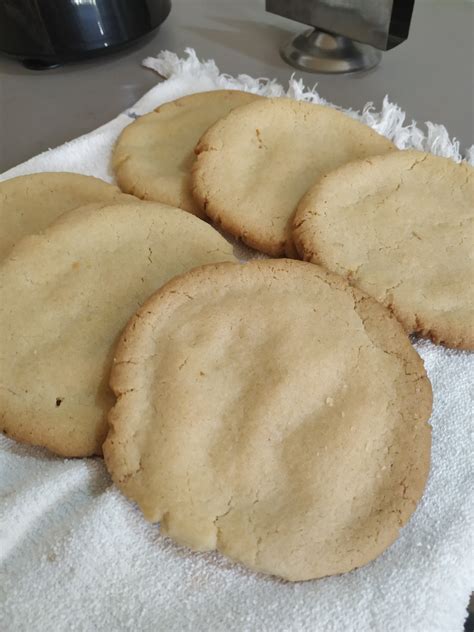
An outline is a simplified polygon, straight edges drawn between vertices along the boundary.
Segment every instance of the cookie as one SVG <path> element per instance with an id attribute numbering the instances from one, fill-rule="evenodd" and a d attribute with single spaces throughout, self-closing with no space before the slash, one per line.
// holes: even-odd
<path id="1" fill-rule="evenodd" d="M 301 201 L 295 219 L 293 236 L 300 255 L 306 260 L 318 263 L 343 276 L 392 310 L 408 332 L 427 337 L 436 343 L 463 349 L 474 349 L 474 236 L 473 227 L 474 205 L 474 169 L 466 164 L 457 164 L 450 160 L 415 151 L 402 151 L 349 164 L 333 172 L 319 182 Z"/>
<path id="2" fill-rule="evenodd" d="M 22 237 L 42 231 L 62 213 L 93 202 L 113 203 L 120 201 L 128 202 L 134 198 L 126 196 L 116 187 L 97 178 L 74 173 L 58 172 L 44 172 L 14 178 L 0 182 L 0 259 L 6 256 L 10 250 Z"/>
<path id="3" fill-rule="evenodd" d="M 2 352 L 0 356 L 0 429 L 9 436 L 22 442 L 43 446 L 63 456 L 85 456 L 99 453 L 107 431 L 106 415 L 114 400 L 108 381 L 116 340 L 130 317 L 151 293 L 172 277 L 200 264 L 234 259 L 231 246 L 208 224 L 183 211 L 158 204 L 138 202 L 134 205 L 116 205 L 100 208 L 96 205 L 80 208 L 63 215 L 41 234 L 27 237 L 19 242 L 0 266 L 0 329 L 2 333 Z"/>
<path id="4" fill-rule="evenodd" d="M 260 100 L 237 109 L 208 129 L 196 147 L 197 158 L 193 170 L 193 193 L 202 210 L 218 225 L 250 246 L 271 256 L 293 255 L 290 236 L 290 222 L 297 204 L 308 188 L 324 174 L 351 160 L 391 151 L 395 149 L 392 143 L 365 125 L 332 108 L 284 98 Z"/>
<path id="5" fill-rule="evenodd" d="M 152 112 L 139 118 L 124 130 L 118 140 L 113 153 L 113 167 L 118 184 L 123 191 L 133 194 L 142 199 L 155 200 L 181 208 L 201 217 L 205 216 L 193 200 L 190 188 L 190 171 L 195 158 L 194 148 L 200 137 L 210 125 L 237 106 L 259 99 L 258 95 L 235 90 L 220 90 L 195 94 L 164 104 Z"/>
<path id="6" fill-rule="evenodd" d="M 108 418 L 111 428 L 103 448 L 106 464 L 120 490 L 139 505 L 148 521 L 161 521 L 161 531 L 180 543 L 197 550 L 217 550 L 250 568 L 295 581 L 346 572 L 373 560 L 396 539 L 422 495 L 430 464 L 430 434 L 431 388 L 421 360 L 397 320 L 381 305 L 340 278 L 308 263 L 283 259 L 203 266 L 171 281 L 152 296 L 129 323 L 117 345 L 110 383 L 118 399 Z"/>

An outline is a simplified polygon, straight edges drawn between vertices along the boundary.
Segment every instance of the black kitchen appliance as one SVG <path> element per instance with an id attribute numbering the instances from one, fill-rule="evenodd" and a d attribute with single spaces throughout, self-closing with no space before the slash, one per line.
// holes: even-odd
<path id="1" fill-rule="evenodd" d="M 171 0 L 0 0 L 0 52 L 21 60 L 29 67 L 38 69 L 52 66 L 71 61 L 76 61 L 119 50 L 155 30 L 167 17 L 171 8 Z"/>

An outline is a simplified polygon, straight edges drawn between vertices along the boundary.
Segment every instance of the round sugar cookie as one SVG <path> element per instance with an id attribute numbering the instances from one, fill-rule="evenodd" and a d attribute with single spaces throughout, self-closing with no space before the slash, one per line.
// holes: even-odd
<path id="1" fill-rule="evenodd" d="M 431 338 L 434 342 L 465 349 L 474 349 L 474 169 L 465 163 L 457 164 L 450 160 L 415 151 L 402 151 L 349 164 L 331 173 L 310 190 L 300 203 L 294 222 L 294 239 L 300 255 L 306 260 L 318 263 L 347 278 L 355 285 L 392 309 L 407 331 Z"/>
<path id="2" fill-rule="evenodd" d="M 213 123 L 236 107 L 261 98 L 257 95 L 237 90 L 219 90 L 190 95 L 164 104 L 152 112 L 141 117 L 124 129 L 118 140 L 113 153 L 113 167 L 117 181 L 122 190 L 143 199 L 158 201 L 181 208 L 201 217 L 205 217 L 194 201 L 191 192 L 191 168 L 195 159 L 194 148 L 200 137 Z"/>
<path id="3" fill-rule="evenodd" d="M 45 447 L 64 456 L 84 456 L 101 453 L 101 446 L 107 432 L 107 413 L 114 400 L 108 384 L 115 343 L 128 319 L 151 294 L 172 277 L 200 264 L 234 259 L 230 244 L 206 223 L 183 211 L 158 204 L 138 202 L 134 205 L 117 205 L 100 208 L 95 205 L 80 208 L 63 215 L 41 234 L 27 237 L 20 241 L 0 266 L 0 330 L 2 334 L 2 351 L 0 355 L 0 429 L 9 436 L 23 442 Z"/>
<path id="4" fill-rule="evenodd" d="M 95 202 L 113 203 L 134 201 L 132 197 L 124 195 L 119 188 L 95 177 L 65 172 L 45 172 L 22 176 L 0 182 L 0 259 L 6 256 L 11 249 L 22 237 L 39 232 L 51 224 L 61 213 Z"/>
<path id="5" fill-rule="evenodd" d="M 388 140 L 365 125 L 332 108 L 284 98 L 260 100 L 237 109 L 208 129 L 196 147 L 197 158 L 193 170 L 193 193 L 204 212 L 217 224 L 252 247 L 271 256 L 293 255 L 290 236 L 291 220 L 298 202 L 312 184 L 327 172 L 349 161 L 394 150 L 395 146 Z"/>
<path id="6" fill-rule="evenodd" d="M 348 571 L 372 560 L 394 541 L 421 498 L 429 470 L 431 389 L 421 361 L 397 320 L 388 310 L 341 279 L 312 264 L 284 259 L 204 266 L 171 281 L 151 297 L 130 322 L 118 343 L 110 382 L 118 400 L 109 415 L 110 431 L 103 448 L 106 464 L 119 488 L 138 504 L 149 521 L 161 521 L 161 530 L 179 543 L 201 551 L 215 549 L 253 569 L 292 580 L 304 580 Z"/>

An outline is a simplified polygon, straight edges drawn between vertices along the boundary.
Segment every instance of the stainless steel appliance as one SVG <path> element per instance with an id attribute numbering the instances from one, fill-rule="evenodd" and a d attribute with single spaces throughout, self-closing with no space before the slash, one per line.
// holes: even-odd
<path id="1" fill-rule="evenodd" d="M 308 71 L 326 73 L 343 73 L 371 69 L 381 60 L 381 50 L 388 50 L 402 43 L 408 36 L 413 8 L 415 0 L 266 0 L 266 11 L 315 27 L 298 35 L 282 48 L 280 52 L 284 60 L 294 67 Z"/>

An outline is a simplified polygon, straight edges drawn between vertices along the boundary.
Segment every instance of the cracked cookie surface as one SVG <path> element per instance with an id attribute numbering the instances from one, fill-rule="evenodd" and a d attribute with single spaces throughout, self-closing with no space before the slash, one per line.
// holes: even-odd
<path id="1" fill-rule="evenodd" d="M 106 464 L 119 488 L 139 505 L 148 521 L 161 521 L 161 530 L 180 543 L 201 551 L 215 549 L 255 570 L 297 581 L 345 572 L 371 561 L 393 542 L 420 500 L 429 470 L 431 434 L 428 422 L 431 410 L 431 388 L 421 360 L 397 320 L 388 310 L 338 277 L 310 263 L 281 259 L 203 266 L 169 282 L 145 303 L 123 332 L 115 356 L 110 383 L 118 399 L 109 416 L 110 431 L 103 448 Z"/>
<path id="2" fill-rule="evenodd" d="M 193 199 L 191 192 L 191 168 L 195 159 L 194 148 L 200 137 L 215 121 L 229 113 L 233 108 L 261 98 L 256 94 L 235 90 L 217 90 L 208 92 L 194 94 L 163 104 L 148 114 L 142 116 L 125 128 L 118 140 L 113 152 L 113 168 L 120 187 L 125 191 L 143 199 L 157 201 L 181 208 L 198 216 L 204 218 L 205 216 Z"/>
<path id="3" fill-rule="evenodd" d="M 63 172 L 44 172 L 14 178 L 0 182 L 0 259 L 6 256 L 13 246 L 23 237 L 42 231 L 63 213 L 93 202 L 108 204 L 133 202 L 134 198 L 125 194 L 117 187 L 97 178 L 80 174 Z"/>
<path id="4" fill-rule="evenodd" d="M 469 349 L 474 347 L 474 168 L 464 163 L 457 164 L 448 159 L 410 150 L 371 158 L 344 166 L 330 174 L 307 193 L 300 203 L 294 221 L 293 240 L 303 259 L 317 263 L 349 279 L 352 283 L 392 309 L 409 333 L 416 333 L 448 346 Z"/>
<path id="5" fill-rule="evenodd" d="M 107 431 L 106 415 L 114 400 L 108 382 L 116 340 L 130 317 L 151 294 L 172 277 L 198 265 L 219 261 L 235 261 L 230 244 L 206 223 L 183 211 L 159 204 L 135 202 L 135 204 L 103 207 L 92 205 L 66 213 L 41 234 L 27 237 L 19 242 L 0 266 L 0 328 L 2 339 L 0 358 L 0 429 L 9 436 L 20 441 L 45 447 L 64 456 L 85 456 L 99 453 Z"/>
<path id="6" fill-rule="evenodd" d="M 390 141 L 367 126 L 332 108 L 286 98 L 261 100 L 238 108 L 212 126 L 201 138 L 196 148 L 197 158 L 193 168 L 193 194 L 203 211 L 215 223 L 248 245 L 271 256 L 294 255 L 291 242 L 291 218 L 300 199 L 315 181 L 329 171 L 349 161 L 397 149 Z"/>

